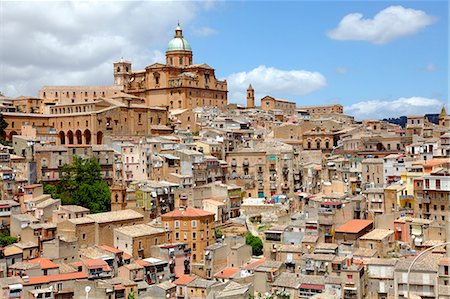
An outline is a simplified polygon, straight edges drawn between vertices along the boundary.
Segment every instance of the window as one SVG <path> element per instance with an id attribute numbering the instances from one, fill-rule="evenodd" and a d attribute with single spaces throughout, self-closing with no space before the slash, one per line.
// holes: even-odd
<path id="1" fill-rule="evenodd" d="M 180 222 L 181 221 L 177 220 L 175 222 L 175 228 L 179 228 L 180 226 Z"/>
<path id="2" fill-rule="evenodd" d="M 85 240 L 86 240 L 86 234 L 82 234 L 82 239 Z"/>
<path id="3" fill-rule="evenodd" d="M 179 240 L 179 234 L 177 231 L 175 234 L 175 239 L 178 240 Z"/>
<path id="4" fill-rule="evenodd" d="M 195 228 L 197 227 L 197 220 L 192 220 L 192 227 Z"/>
<path id="5" fill-rule="evenodd" d="M 196 237 L 196 232 L 193 232 L 192 235 L 192 239 L 194 239 L 195 241 Z"/>

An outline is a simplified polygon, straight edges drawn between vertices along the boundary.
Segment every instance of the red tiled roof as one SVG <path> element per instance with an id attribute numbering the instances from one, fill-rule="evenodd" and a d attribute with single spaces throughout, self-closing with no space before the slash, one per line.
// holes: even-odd
<path id="1" fill-rule="evenodd" d="M 371 220 L 353 219 L 342 225 L 335 230 L 335 232 L 344 233 L 357 233 L 373 223 L 373 221 Z"/>
<path id="2" fill-rule="evenodd" d="M 70 280 L 83 279 L 87 278 L 87 274 L 83 272 L 71 272 L 73 273 L 54 274 L 56 275 L 39 276 L 29 277 L 29 281 L 28 282 L 24 282 L 23 285 L 32 285 L 50 283 L 54 282 Z"/>
<path id="3" fill-rule="evenodd" d="M 214 275 L 215 278 L 228 278 L 232 276 L 236 273 L 239 272 L 240 269 L 235 267 L 228 267 L 230 268 L 226 268 L 219 272 Z"/>
<path id="4" fill-rule="evenodd" d="M 175 218 L 182 217 L 201 217 L 205 216 L 216 215 L 212 212 L 206 211 L 205 210 L 188 207 L 189 208 L 175 210 L 162 215 L 160 216 L 163 217 Z"/>
<path id="5" fill-rule="evenodd" d="M 107 263 L 104 260 L 100 259 L 88 259 L 83 261 L 85 265 L 88 269 L 93 269 L 102 268 L 103 271 L 111 271 L 111 269 Z"/>
<path id="6" fill-rule="evenodd" d="M 69 265 L 71 265 L 76 268 L 80 267 L 84 264 L 80 261 L 76 262 L 74 262 Z"/>
<path id="7" fill-rule="evenodd" d="M 118 285 L 114 285 L 114 290 L 124 290 L 125 288 L 125 286 L 121 284 L 116 284 Z"/>
<path id="8" fill-rule="evenodd" d="M 146 267 L 144 266 L 148 266 L 152 265 L 150 263 L 143 260 L 135 260 L 134 262 L 137 264 Z"/>
<path id="9" fill-rule="evenodd" d="M 306 284 L 302 284 L 301 283 L 300 288 L 306 289 L 323 290 L 325 289 L 325 286 L 324 285 L 320 285 Z"/>
<path id="10" fill-rule="evenodd" d="M 29 260 L 29 262 L 35 264 L 39 264 L 41 267 L 41 269 L 46 269 L 59 268 L 59 266 L 55 263 L 48 259 L 44 258 L 34 258 L 36 259 Z"/>
<path id="11" fill-rule="evenodd" d="M 123 258 L 124 260 L 128 260 L 132 258 L 132 256 L 124 252 L 123 254 Z"/>
<path id="12" fill-rule="evenodd" d="M 423 166 L 427 166 L 427 167 L 440 165 L 441 164 L 448 163 L 450 162 L 450 158 L 441 158 L 439 159 L 432 159 L 432 160 L 427 162 L 423 164 Z"/>
<path id="13" fill-rule="evenodd" d="M 176 285 L 186 285 L 195 279 L 196 277 L 189 275 L 183 275 L 181 276 L 173 282 Z"/>
<path id="14" fill-rule="evenodd" d="M 244 265 L 244 269 L 248 270 L 252 270 L 254 269 L 265 262 L 267 260 L 264 258 L 262 258 L 249 264 L 245 266 Z"/>
<path id="15" fill-rule="evenodd" d="M 98 246 L 99 248 L 104 250 L 107 251 L 118 254 L 119 253 L 123 253 L 123 251 L 110 246 L 104 245 L 100 245 L 102 246 Z"/>

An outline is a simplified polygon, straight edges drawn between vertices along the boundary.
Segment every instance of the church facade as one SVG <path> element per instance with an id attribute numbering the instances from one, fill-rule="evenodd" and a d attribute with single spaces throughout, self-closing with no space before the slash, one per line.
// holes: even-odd
<path id="1" fill-rule="evenodd" d="M 114 63 L 113 75 L 114 81 L 114 86 L 78 86 L 74 87 L 54 86 L 45 86 L 39 90 L 39 96 L 47 106 L 64 103 L 70 104 L 94 101 L 100 98 L 109 97 L 120 92 L 130 94 L 143 99 L 146 106 L 151 107 L 159 106 L 171 109 L 190 109 L 198 107 L 217 107 L 222 108 L 228 104 L 227 97 L 227 81 L 218 80 L 215 75 L 215 70 L 207 64 L 193 64 L 193 53 L 190 45 L 182 34 L 182 29 L 178 26 L 175 30 L 175 36 L 168 44 L 166 51 L 166 63 L 155 63 L 148 66 L 143 70 L 132 70 L 132 63 L 122 59 Z"/>

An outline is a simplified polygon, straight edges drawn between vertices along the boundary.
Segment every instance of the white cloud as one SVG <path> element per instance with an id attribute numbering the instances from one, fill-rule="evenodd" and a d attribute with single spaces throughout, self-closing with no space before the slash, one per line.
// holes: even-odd
<path id="1" fill-rule="evenodd" d="M 350 40 L 367 41 L 376 44 L 384 44 L 402 37 L 414 34 L 433 23 L 437 19 L 423 11 L 407 8 L 400 6 L 390 6 L 376 14 L 373 19 L 364 19 L 362 13 L 352 13 L 345 16 L 340 22 L 336 28 L 327 33 L 328 37 L 337 40 Z"/>
<path id="2" fill-rule="evenodd" d="M 302 70 L 281 70 L 271 67 L 267 67 L 262 65 L 250 71 L 234 73 L 227 77 L 228 88 L 230 92 L 229 98 L 230 102 L 244 103 L 246 98 L 246 91 L 250 83 L 255 91 L 255 97 L 257 101 L 264 96 L 269 95 L 282 98 L 286 98 L 300 96 L 313 92 L 326 86 L 327 82 L 325 77 L 321 73 Z"/>
<path id="3" fill-rule="evenodd" d="M 440 100 L 431 98 L 417 97 L 412 97 L 406 98 L 402 97 L 392 101 L 384 100 L 372 100 L 359 102 L 345 107 L 343 111 L 347 114 L 355 116 L 356 119 L 379 119 L 419 114 L 420 115 L 428 113 L 438 113 L 440 110 L 443 104 Z"/>
<path id="4" fill-rule="evenodd" d="M 132 61 L 134 69 L 141 69 L 156 61 L 164 62 L 164 52 L 166 43 L 172 38 L 178 19 L 183 28 L 187 27 L 198 30 L 189 23 L 197 16 L 200 10 L 210 9 L 212 4 L 193 1 L 93 1 L 86 2 L 78 1 L 45 2 L 37 1 L 2 2 L 0 12 L 0 43 L 2 47 L 0 54 L 0 85 L 3 93 L 10 96 L 27 95 L 37 95 L 38 89 L 43 85 L 85 85 L 113 84 L 112 63 L 122 57 Z M 188 39 L 192 33 L 191 29 L 184 32 Z"/>

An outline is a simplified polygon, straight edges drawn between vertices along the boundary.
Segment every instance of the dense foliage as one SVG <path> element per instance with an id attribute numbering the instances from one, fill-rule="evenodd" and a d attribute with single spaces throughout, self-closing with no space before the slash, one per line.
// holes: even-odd
<path id="1" fill-rule="evenodd" d="M 3 115 L 4 114 L 0 114 L 0 143 L 4 145 L 7 145 L 7 142 L 5 138 L 2 137 L 6 135 L 5 131 L 6 127 L 7 129 L 8 123 L 4 120 Z"/>
<path id="2" fill-rule="evenodd" d="M 63 204 L 70 204 L 79 205 L 90 209 L 91 213 L 96 213 L 109 211 L 110 207 L 110 201 L 111 193 L 107 184 L 101 177 L 101 168 L 97 160 L 93 158 L 89 159 L 84 159 L 79 157 L 75 157 L 72 164 L 67 164 L 62 167 L 61 179 L 56 186 L 52 186 L 48 185 L 44 186 L 44 192 L 51 195 L 56 198 L 60 198 Z"/>
<path id="3" fill-rule="evenodd" d="M 249 232 L 246 236 L 246 244 L 251 246 L 252 248 L 252 254 L 258 256 L 263 254 L 263 244 L 261 238 L 258 237 L 253 235 L 250 233 Z"/>
<path id="4" fill-rule="evenodd" d="M 0 247 L 5 247 L 12 244 L 17 242 L 17 238 L 15 237 L 10 236 L 9 231 L 1 231 L 0 234 Z"/>

